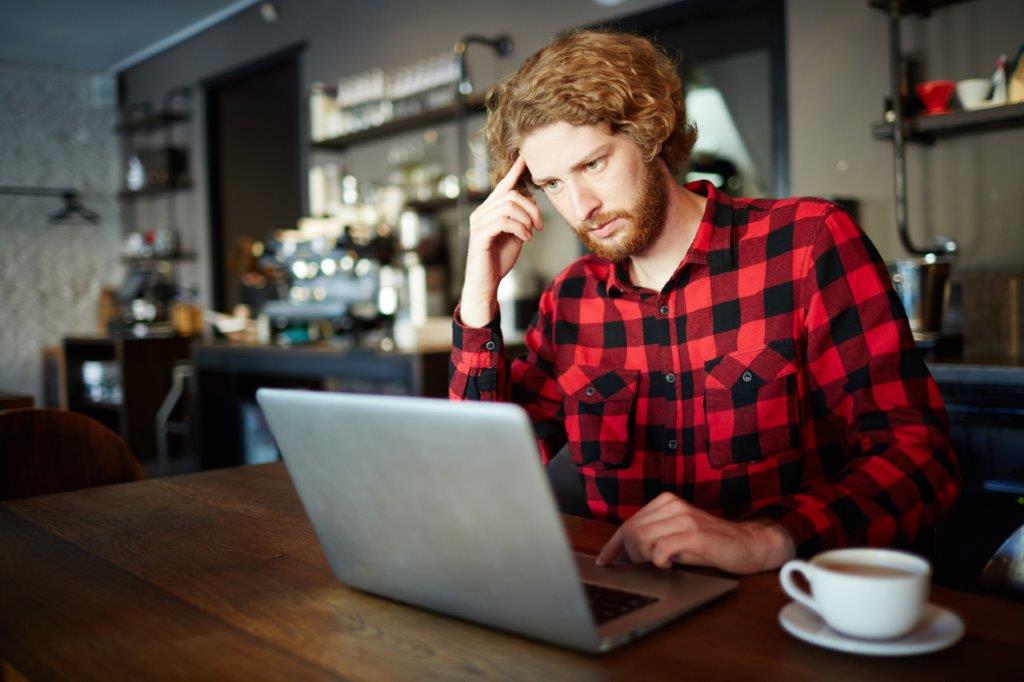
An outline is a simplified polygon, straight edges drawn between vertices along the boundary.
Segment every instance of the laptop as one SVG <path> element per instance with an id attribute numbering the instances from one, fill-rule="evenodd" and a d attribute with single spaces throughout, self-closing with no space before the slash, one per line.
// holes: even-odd
<path id="1" fill-rule="evenodd" d="M 529 417 L 518 405 L 272 389 L 259 389 L 257 398 L 334 574 L 350 587 L 557 645 L 587 652 L 607 651 L 733 590 L 738 581 L 676 569 L 668 570 L 622 561 L 598 568 L 592 555 L 573 553 L 544 470 Z"/>

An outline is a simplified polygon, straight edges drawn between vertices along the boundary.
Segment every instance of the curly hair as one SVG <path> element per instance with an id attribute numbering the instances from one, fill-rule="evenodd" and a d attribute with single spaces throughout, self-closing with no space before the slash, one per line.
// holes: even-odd
<path id="1" fill-rule="evenodd" d="M 608 125 L 613 133 L 624 133 L 640 147 L 648 163 L 657 157 L 663 159 L 672 175 L 676 173 L 689 157 L 697 137 L 697 129 L 687 122 L 682 84 L 673 62 L 647 39 L 632 34 L 590 30 L 576 30 L 560 37 L 528 58 L 519 69 L 490 89 L 485 100 L 488 114 L 483 133 L 493 162 L 492 181 L 496 182 L 507 173 L 518 155 L 523 138 L 538 128 L 560 121 L 575 125 Z"/>

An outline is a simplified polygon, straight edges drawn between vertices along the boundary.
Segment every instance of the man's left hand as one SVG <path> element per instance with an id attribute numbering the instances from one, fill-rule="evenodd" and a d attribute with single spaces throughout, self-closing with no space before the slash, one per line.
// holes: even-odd
<path id="1" fill-rule="evenodd" d="M 651 562 L 660 568 L 668 568 L 674 563 L 715 567 L 734 574 L 748 574 L 777 568 L 796 555 L 794 545 L 788 533 L 779 524 L 764 520 L 735 522 L 725 520 L 699 509 L 671 493 L 662 493 L 621 525 L 602 549 L 597 558 L 598 565 L 606 565 L 625 552 L 634 563 Z"/>

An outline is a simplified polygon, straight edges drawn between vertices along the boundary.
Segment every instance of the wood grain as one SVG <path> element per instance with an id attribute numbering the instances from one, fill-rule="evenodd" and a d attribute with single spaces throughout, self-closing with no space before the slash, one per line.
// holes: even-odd
<path id="1" fill-rule="evenodd" d="M 1023 604 L 936 588 L 933 600 L 959 612 L 968 623 L 968 638 L 950 650 L 927 656 L 902 659 L 867 659 L 819 649 L 790 638 L 775 621 L 786 601 L 774 572 L 743 578 L 736 593 L 611 654 L 588 657 L 348 589 L 332 576 L 283 465 L 271 464 L 100 488 L 0 504 L 0 546 L 11 549 L 0 554 L 0 657 L 30 679 L 116 677 L 323 677 L 408 679 L 494 677 L 524 679 L 655 679 L 684 676 L 774 679 L 819 678 L 824 675 L 856 679 L 964 676 L 978 672 L 1018 679 L 1024 672 Z M 614 529 L 603 523 L 566 517 L 566 528 L 576 548 L 595 553 Z"/>

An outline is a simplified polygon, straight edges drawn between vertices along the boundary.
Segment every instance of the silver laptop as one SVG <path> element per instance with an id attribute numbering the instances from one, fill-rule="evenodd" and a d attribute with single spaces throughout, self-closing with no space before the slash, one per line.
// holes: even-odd
<path id="1" fill-rule="evenodd" d="M 355 588 L 555 644 L 584 651 L 607 651 L 734 589 L 737 581 L 675 569 L 667 570 L 621 562 L 602 568 L 595 565 L 593 556 L 573 552 L 545 474 L 527 413 L 517 405 L 268 389 L 256 394 L 332 570 L 343 583 Z"/>

